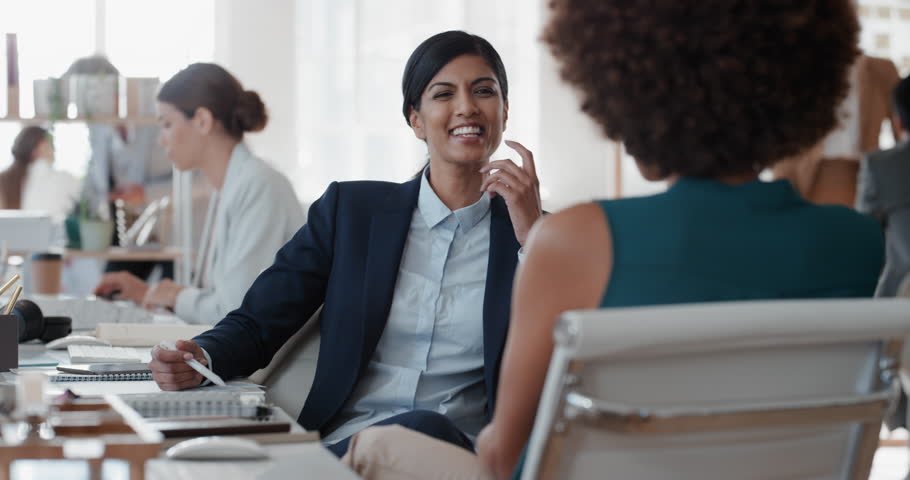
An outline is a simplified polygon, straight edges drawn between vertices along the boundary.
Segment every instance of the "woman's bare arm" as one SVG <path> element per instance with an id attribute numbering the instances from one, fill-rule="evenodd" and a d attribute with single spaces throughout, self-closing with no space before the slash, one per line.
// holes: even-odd
<path id="1" fill-rule="evenodd" d="M 541 219 L 532 230 L 525 248 L 528 255 L 518 270 L 513 292 L 511 321 L 503 360 L 493 421 L 478 437 L 477 450 L 482 460 L 490 466 L 499 478 L 509 477 L 529 437 L 553 347 L 552 330 L 559 315 L 566 310 L 597 308 L 606 288 L 612 266 L 612 246 L 608 223 L 600 206 L 592 203 L 576 206 Z"/>

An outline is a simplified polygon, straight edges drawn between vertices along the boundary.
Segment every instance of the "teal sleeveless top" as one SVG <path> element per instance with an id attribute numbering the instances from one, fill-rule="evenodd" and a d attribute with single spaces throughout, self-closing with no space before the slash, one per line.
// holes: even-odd
<path id="1" fill-rule="evenodd" d="M 600 307 L 619 307 L 702 302 L 767 299 L 845 297 L 869 297 L 873 295 L 884 260 L 883 232 L 877 221 L 842 206 L 821 206 L 808 203 L 784 180 L 769 182 L 755 181 L 735 186 L 708 179 L 683 178 L 674 183 L 666 192 L 652 196 L 598 201 L 608 220 L 613 244 L 613 269 Z M 524 461 L 524 452 L 512 476 L 519 479 Z"/>

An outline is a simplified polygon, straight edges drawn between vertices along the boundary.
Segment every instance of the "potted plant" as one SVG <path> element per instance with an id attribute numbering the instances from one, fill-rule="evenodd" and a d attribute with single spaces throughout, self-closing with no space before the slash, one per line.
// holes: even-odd
<path id="1" fill-rule="evenodd" d="M 89 207 L 89 201 L 83 197 L 80 203 L 78 222 L 79 237 L 81 249 L 88 251 L 105 251 L 111 244 L 114 226 L 112 221 L 103 217 L 101 213 L 106 211 L 102 208 L 93 209 Z"/>

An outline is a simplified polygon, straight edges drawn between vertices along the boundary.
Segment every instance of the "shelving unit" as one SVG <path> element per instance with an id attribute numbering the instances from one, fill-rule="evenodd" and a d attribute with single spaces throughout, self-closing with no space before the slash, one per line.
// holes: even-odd
<path id="1" fill-rule="evenodd" d="M 190 173 L 178 171 L 175 167 L 172 192 L 173 224 L 175 245 L 165 247 L 160 250 L 129 249 L 118 247 L 113 247 L 101 252 L 67 249 L 64 254 L 68 258 L 96 258 L 112 261 L 173 261 L 175 265 L 175 281 L 184 285 L 189 285 L 191 275 L 190 270 L 191 262 L 186 252 L 191 251 L 192 227 L 191 197 L 192 183 Z M 27 118 L 7 116 L 0 118 L 0 123 L 18 123 L 24 125 L 45 125 L 50 123 L 126 125 L 157 125 L 156 117 L 103 116 L 64 118 L 36 117 Z"/>
<path id="2" fill-rule="evenodd" d="M 158 120 L 154 117 L 132 117 L 98 116 L 96 117 L 58 118 L 44 117 L 33 117 L 29 118 L 15 117 L 4 117 L 0 118 L 0 122 L 15 122 L 27 125 L 41 125 L 51 123 L 91 123 L 115 125 L 119 124 L 142 125 L 155 125 Z"/>
<path id="3" fill-rule="evenodd" d="M 75 249 L 66 249 L 64 252 L 64 258 L 98 258 L 110 261 L 127 261 L 131 262 L 140 261 L 178 261 L 182 259 L 183 255 L 183 249 L 176 247 L 167 247 L 158 250 L 142 249 L 131 249 L 119 247 L 111 247 L 103 251 L 90 251 Z"/>
<path id="4" fill-rule="evenodd" d="M 154 94 L 159 85 L 159 79 L 154 77 L 123 77 L 119 75 L 113 85 L 105 85 L 101 87 L 106 94 L 100 97 L 106 100 L 90 109 L 81 110 L 80 97 L 85 105 L 96 103 L 78 94 L 85 85 L 80 86 L 79 77 L 87 72 L 64 74 L 62 79 L 47 79 L 51 82 L 42 84 L 46 89 L 38 96 L 37 79 L 33 80 L 36 97 L 26 100 L 20 95 L 18 39 L 16 33 L 6 33 L 5 37 L 6 69 L 5 95 L 7 100 L 7 114 L 0 118 L 0 123 L 17 123 L 21 125 L 43 125 L 56 123 L 124 125 L 149 126 L 158 124 L 153 106 Z M 189 284 L 190 276 L 192 227 L 191 194 L 192 185 L 190 172 L 180 172 L 174 167 L 172 186 L 173 231 L 176 245 L 157 251 L 112 248 L 100 253 L 68 250 L 67 256 L 86 256 L 110 259 L 136 259 L 173 260 L 175 264 L 175 280 L 181 284 Z M 20 103 L 24 100 L 36 102 L 35 111 L 44 114 L 32 117 L 21 117 Z M 101 9 L 95 11 L 99 18 L 100 32 L 104 29 L 103 3 Z M 48 104 L 38 110 L 38 97 L 47 99 Z M 92 111 L 117 112 L 104 115 L 85 115 Z M 91 69 L 89 75 L 101 74 L 105 69 Z M 73 88 L 77 92 L 73 98 Z"/>

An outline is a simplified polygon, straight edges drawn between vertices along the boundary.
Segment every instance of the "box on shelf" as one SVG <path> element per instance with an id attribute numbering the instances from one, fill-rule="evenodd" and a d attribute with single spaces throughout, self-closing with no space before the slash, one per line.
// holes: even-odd
<path id="1" fill-rule="evenodd" d="M 55 119 L 66 118 L 66 107 L 68 103 L 67 93 L 62 80 L 58 78 L 48 78 L 46 79 L 37 79 L 33 81 L 34 108 L 36 117 Z"/>
<path id="2" fill-rule="evenodd" d="M 154 117 L 157 115 L 156 104 L 156 96 L 160 81 L 157 77 L 128 77 L 126 80 L 127 104 L 127 117 L 143 118 Z"/>
<path id="3" fill-rule="evenodd" d="M 72 74 L 69 79 L 70 98 L 75 102 L 78 116 L 88 119 L 95 117 L 111 117 L 118 116 L 119 82 L 119 76 L 110 74 Z"/>
<path id="4" fill-rule="evenodd" d="M 11 251 L 23 251 L 27 252 L 40 251 L 46 251 L 51 247 L 54 236 L 54 227 L 50 216 L 47 212 L 22 210 L 0 210 L 0 243 L 6 241 L 6 247 Z"/>

